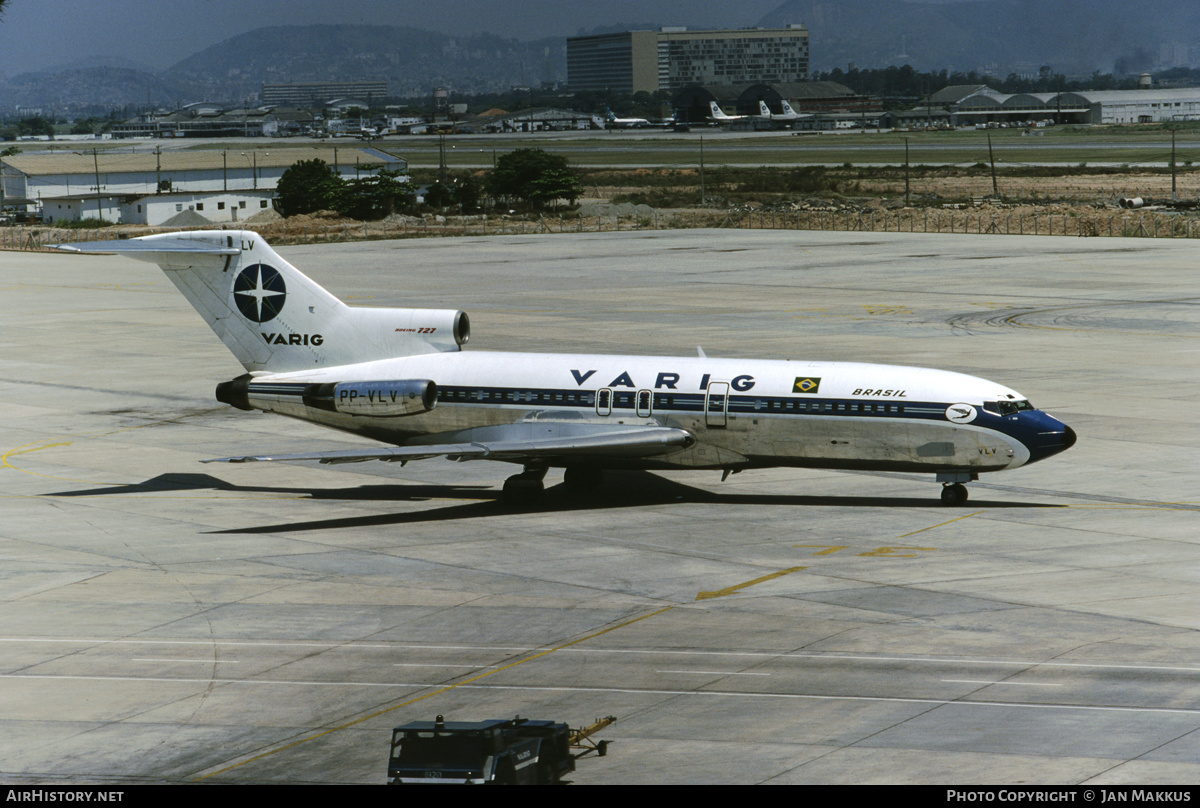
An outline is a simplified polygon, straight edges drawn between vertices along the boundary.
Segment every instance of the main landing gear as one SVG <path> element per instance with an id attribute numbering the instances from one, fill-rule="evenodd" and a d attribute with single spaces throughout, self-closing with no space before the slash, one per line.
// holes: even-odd
<path id="1" fill-rule="evenodd" d="M 512 503 L 524 503 L 534 500 L 540 496 L 544 489 L 543 480 L 547 472 L 547 467 L 534 467 L 526 466 L 523 472 L 508 478 L 503 485 L 503 500 Z"/>
<path id="2" fill-rule="evenodd" d="M 604 475 L 603 469 L 599 468 L 583 466 L 573 466 L 565 469 L 564 478 L 564 483 L 567 489 L 572 492 L 584 492 L 594 489 L 602 484 Z"/>
<path id="3" fill-rule="evenodd" d="M 544 491 L 544 479 L 548 468 L 526 466 L 523 472 L 508 478 L 504 483 L 502 496 L 506 502 L 517 504 L 528 503 L 538 498 Z M 572 466 L 565 469 L 564 477 L 564 486 L 571 494 L 592 491 L 603 483 L 604 469 L 587 466 Z"/>

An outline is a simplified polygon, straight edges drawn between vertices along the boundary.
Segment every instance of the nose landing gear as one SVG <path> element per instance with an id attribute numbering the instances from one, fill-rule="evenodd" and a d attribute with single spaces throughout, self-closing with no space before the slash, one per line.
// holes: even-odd
<path id="1" fill-rule="evenodd" d="M 968 492 L 966 486 L 960 483 L 950 483 L 944 485 L 941 494 L 941 500 L 944 505 L 949 506 L 961 506 L 968 500 Z"/>
<path id="2" fill-rule="evenodd" d="M 944 484 L 941 494 L 941 500 L 944 505 L 953 507 L 965 504 L 968 498 L 968 492 L 964 483 L 978 479 L 977 474 L 970 472 L 937 472 L 936 481 Z"/>

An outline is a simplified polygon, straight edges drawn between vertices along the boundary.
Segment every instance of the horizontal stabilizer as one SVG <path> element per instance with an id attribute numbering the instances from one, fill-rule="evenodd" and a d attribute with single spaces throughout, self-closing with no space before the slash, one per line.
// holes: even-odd
<path id="1" fill-rule="evenodd" d="M 227 256 L 240 254 L 241 248 L 233 244 L 232 240 L 225 246 L 206 241 L 178 237 L 151 241 L 136 239 L 60 244 L 52 245 L 53 249 L 65 251 L 95 254 L 127 254 L 134 255 L 152 253 L 179 253 Z"/>

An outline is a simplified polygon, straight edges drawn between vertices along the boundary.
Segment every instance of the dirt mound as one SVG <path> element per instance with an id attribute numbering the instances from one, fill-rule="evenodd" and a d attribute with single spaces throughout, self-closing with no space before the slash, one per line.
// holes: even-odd
<path id="1" fill-rule="evenodd" d="M 187 210 L 179 213 L 162 223 L 162 227 L 176 227 L 180 228 L 203 227 L 211 227 L 213 222 L 193 210 Z"/>
<path id="2" fill-rule="evenodd" d="M 243 220 L 245 223 L 256 224 L 266 224 L 280 221 L 284 218 L 278 212 L 273 209 L 268 208 L 257 213 Z"/>
<path id="3" fill-rule="evenodd" d="M 309 227 L 322 228 L 334 225 L 359 225 L 359 221 L 343 216 L 336 211 L 328 210 L 323 210 L 308 214 L 302 214 L 286 217 L 285 221 L 289 228 L 303 229 Z"/>

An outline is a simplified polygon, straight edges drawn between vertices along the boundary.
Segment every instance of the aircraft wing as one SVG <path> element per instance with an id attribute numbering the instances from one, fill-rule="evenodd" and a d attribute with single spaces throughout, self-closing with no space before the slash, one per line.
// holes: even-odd
<path id="1" fill-rule="evenodd" d="M 404 463 L 408 461 L 441 456 L 460 461 L 482 459 L 516 462 L 553 459 L 591 461 L 613 458 L 643 457 L 669 453 L 692 446 L 696 439 L 685 430 L 667 427 L 624 425 L 618 427 L 596 424 L 532 424 L 521 422 L 513 424 L 469 430 L 453 435 L 467 439 L 448 443 L 412 445 L 319 452 L 237 456 L 206 460 L 201 462 L 238 462 L 315 460 L 327 465 L 375 460 Z"/>

